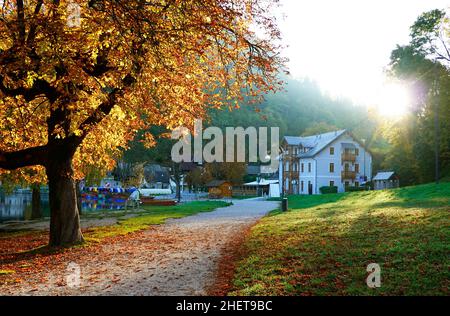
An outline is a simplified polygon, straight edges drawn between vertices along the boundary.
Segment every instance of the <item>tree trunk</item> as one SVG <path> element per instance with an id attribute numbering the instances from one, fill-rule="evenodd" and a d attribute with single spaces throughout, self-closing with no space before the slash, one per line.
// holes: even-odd
<path id="1" fill-rule="evenodd" d="M 41 201 L 40 190 L 40 186 L 38 185 L 36 185 L 32 187 L 32 206 L 31 219 L 38 219 L 42 217 L 41 209 L 40 205 Z"/>
<path id="2" fill-rule="evenodd" d="M 80 181 L 76 181 L 75 184 L 76 191 L 76 195 L 78 211 L 79 215 L 82 215 L 82 197 L 80 187 Z"/>
<path id="3" fill-rule="evenodd" d="M 83 237 L 81 232 L 75 185 L 73 178 L 73 170 L 71 161 L 71 157 L 67 158 L 55 157 L 52 161 L 51 165 L 47 165 L 46 169 L 49 185 L 49 196 L 51 220 L 50 223 L 50 238 L 49 245 L 54 246 L 71 245 L 83 242 Z"/>
<path id="4" fill-rule="evenodd" d="M 179 180 L 177 183 L 176 181 L 176 198 L 178 202 L 178 204 L 181 200 L 181 185 Z"/>

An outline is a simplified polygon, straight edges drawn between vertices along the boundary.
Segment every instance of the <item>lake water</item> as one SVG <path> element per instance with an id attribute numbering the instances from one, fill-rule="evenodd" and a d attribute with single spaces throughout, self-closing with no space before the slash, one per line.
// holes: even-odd
<path id="1" fill-rule="evenodd" d="M 0 191 L 0 222 L 15 220 L 23 220 L 30 219 L 31 215 L 31 206 L 32 196 L 31 191 L 23 190 L 8 195 Z M 91 212 L 101 210 L 118 210 L 124 208 L 124 203 L 119 203 L 104 199 L 102 200 L 98 200 L 82 201 L 82 212 Z M 44 217 L 50 216 L 49 201 L 48 191 L 41 191 L 41 210 Z"/>

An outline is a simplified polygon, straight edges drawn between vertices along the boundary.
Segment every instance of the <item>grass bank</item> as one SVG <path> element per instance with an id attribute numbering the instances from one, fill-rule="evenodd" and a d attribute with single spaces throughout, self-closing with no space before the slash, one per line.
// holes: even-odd
<path id="1" fill-rule="evenodd" d="M 448 295 L 450 283 L 449 261 L 450 245 L 450 182 L 438 185 L 430 184 L 385 191 L 376 191 L 310 196 L 289 196 L 289 211 L 285 213 L 275 212 L 260 221 L 252 230 L 244 246 L 246 255 L 237 265 L 230 295 Z M 381 287 L 373 289 L 366 286 L 366 266 L 371 263 L 378 263 L 381 268 Z"/>
<path id="2" fill-rule="evenodd" d="M 118 219 L 118 224 L 110 226 L 105 226 L 92 228 L 86 231 L 84 235 L 87 241 L 98 241 L 104 238 L 123 235 L 148 228 L 148 226 L 162 224 L 168 219 L 173 218 L 180 218 L 198 213 L 211 211 L 217 208 L 230 205 L 231 204 L 223 201 L 194 201 L 172 206 L 143 206 L 144 211 L 140 212 L 138 216 L 126 218 L 126 214 L 123 214 L 124 217 Z"/>
<path id="3" fill-rule="evenodd" d="M 168 218 L 179 218 L 196 214 L 202 212 L 208 212 L 220 207 L 228 206 L 230 203 L 222 201 L 195 201 L 171 206 L 143 206 L 140 210 L 118 211 L 106 211 L 92 212 L 81 216 L 85 219 L 97 220 L 112 218 L 117 218 L 117 225 L 101 226 L 83 229 L 83 234 L 87 243 L 83 244 L 88 246 L 90 242 L 100 242 L 103 238 L 121 236 L 147 228 L 152 225 L 156 225 L 164 223 Z M 31 239 L 35 240 L 40 239 L 39 247 L 45 245 L 48 233 L 47 231 L 38 231 L 22 230 L 24 231 L 4 232 L 0 232 L 0 253 L 2 253 L 2 245 L 6 244 L 10 241 L 15 240 L 24 239 L 24 246 L 20 249 L 29 249 L 26 246 L 26 240 Z"/>

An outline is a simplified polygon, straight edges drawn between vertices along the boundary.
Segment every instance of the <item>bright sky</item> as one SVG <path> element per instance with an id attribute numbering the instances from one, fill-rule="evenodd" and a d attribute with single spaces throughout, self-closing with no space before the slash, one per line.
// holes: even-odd
<path id="1" fill-rule="evenodd" d="M 290 60 L 289 67 L 292 75 L 297 78 L 308 77 L 317 81 L 324 90 L 335 96 L 341 96 L 349 97 L 357 102 L 371 105 L 386 103 L 386 99 L 402 99 L 406 98 L 404 91 L 399 91 L 398 87 L 390 85 L 386 90 L 386 79 L 382 71 L 389 62 L 390 52 L 399 44 L 407 44 L 409 40 L 410 27 L 421 13 L 436 8 L 442 9 L 450 6 L 450 0 L 281 0 L 282 6 L 281 10 L 286 16 L 284 20 L 280 21 L 280 26 L 283 33 L 283 41 L 289 46 L 285 53 Z M 389 114 L 395 115 L 395 111 L 391 109 Z"/>

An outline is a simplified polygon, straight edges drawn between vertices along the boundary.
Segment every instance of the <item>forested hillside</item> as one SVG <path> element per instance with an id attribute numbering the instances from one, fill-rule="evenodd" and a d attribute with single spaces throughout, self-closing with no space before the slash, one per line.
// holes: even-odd
<path id="1" fill-rule="evenodd" d="M 445 179 L 450 179 L 450 55 L 446 42 L 441 40 L 435 30 L 448 27 L 443 11 L 434 10 L 422 14 L 411 27 L 411 42 L 405 46 L 393 47 L 390 63 L 387 67 L 387 75 L 409 89 L 413 101 L 406 115 L 389 119 L 381 116 L 374 110 L 365 106 L 354 104 L 351 100 L 342 98 L 333 98 L 323 92 L 315 82 L 308 79 L 297 80 L 286 76 L 281 78 L 285 83 L 283 91 L 265 95 L 265 100 L 260 104 L 255 105 L 241 104 L 239 108 L 215 110 L 209 110 L 209 118 L 202 125 L 207 126 L 218 126 L 222 128 L 229 126 L 256 127 L 263 126 L 280 128 L 280 137 L 287 135 L 308 135 L 346 128 L 358 138 L 365 141 L 374 158 L 373 170 L 390 169 L 399 173 L 401 185 L 409 185 L 430 182 L 435 179 L 435 153 L 437 149 L 439 161 L 439 177 Z M 124 159 L 131 162 L 147 160 L 162 161 L 168 158 L 171 146 L 170 140 L 159 138 L 155 148 L 148 150 L 136 141 L 132 142 L 131 149 L 125 153 Z M 152 132 L 159 134 L 164 131 L 156 128 Z"/>
<path id="2" fill-rule="evenodd" d="M 367 108 L 353 104 L 349 99 L 334 99 L 322 92 L 316 83 L 307 79 L 301 80 L 296 80 L 289 78 L 284 78 L 285 86 L 285 91 L 274 94 L 266 95 L 264 103 L 255 106 L 244 105 L 237 110 L 212 110 L 210 114 L 211 118 L 211 124 L 217 126 L 276 126 L 280 128 L 280 135 L 299 135 L 307 133 L 316 133 L 338 128 L 345 128 L 356 132 L 367 139 L 374 132 L 375 124 L 370 124 Z"/>
<path id="3" fill-rule="evenodd" d="M 251 126 L 258 127 L 263 126 L 280 128 L 280 138 L 286 135 L 294 136 L 315 134 L 340 129 L 346 129 L 352 132 L 357 137 L 365 140 L 375 156 L 375 169 L 379 169 L 382 162 L 383 153 L 387 150 L 388 144 L 380 135 L 378 128 L 381 125 L 377 116 L 369 111 L 367 107 L 354 104 L 348 99 L 336 99 L 324 93 L 316 83 L 308 79 L 298 80 L 286 77 L 282 79 L 285 81 L 284 91 L 266 95 L 263 102 L 255 105 L 249 104 L 242 104 L 239 108 L 225 109 L 220 110 L 210 109 L 207 119 L 203 122 L 203 126 L 218 126 L 225 131 L 225 127 L 230 126 L 236 127 L 241 126 L 245 128 Z M 157 137 L 157 147 L 147 149 L 137 141 L 132 142 L 130 150 L 125 152 L 124 159 L 129 162 L 148 161 L 162 162 L 170 156 L 171 141 L 163 137 Z M 152 133 L 158 135 L 163 134 L 164 130 L 154 127 Z"/>

